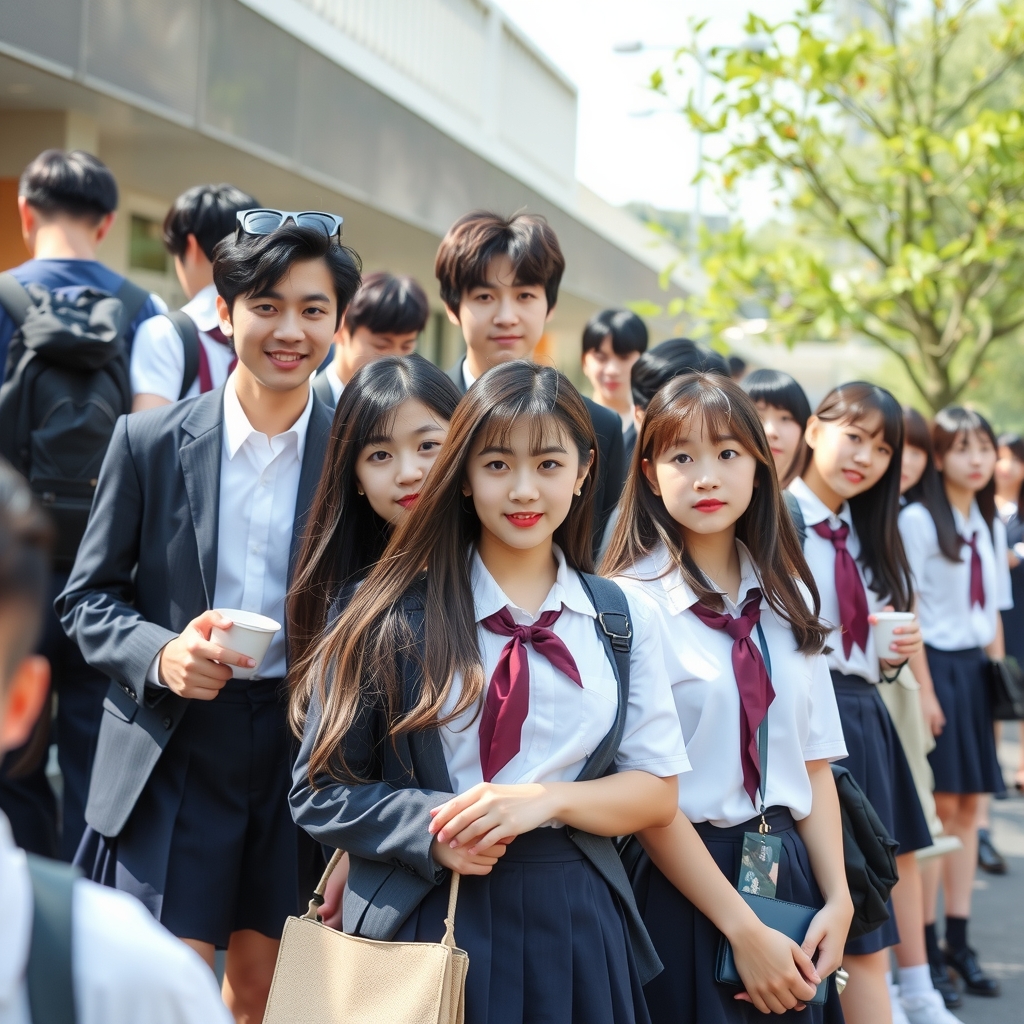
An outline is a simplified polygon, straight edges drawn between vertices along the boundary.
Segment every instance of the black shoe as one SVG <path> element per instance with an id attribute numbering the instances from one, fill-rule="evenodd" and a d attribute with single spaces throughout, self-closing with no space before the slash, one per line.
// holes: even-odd
<path id="1" fill-rule="evenodd" d="M 978 862 L 981 869 L 990 874 L 1002 875 L 1007 873 L 1007 865 L 1005 860 L 993 844 L 988 829 L 978 829 Z"/>
<path id="2" fill-rule="evenodd" d="M 963 980 L 968 993 L 976 995 L 993 997 L 1000 995 L 1000 985 L 998 981 L 987 976 L 979 965 L 976 952 L 968 946 L 961 950 L 953 951 L 946 949 L 944 954 L 947 965 L 953 969 Z"/>
<path id="3" fill-rule="evenodd" d="M 948 1010 L 959 1008 L 962 1004 L 962 998 L 955 980 L 944 965 L 936 967 L 933 963 L 930 967 L 933 986 L 941 995 Z"/>

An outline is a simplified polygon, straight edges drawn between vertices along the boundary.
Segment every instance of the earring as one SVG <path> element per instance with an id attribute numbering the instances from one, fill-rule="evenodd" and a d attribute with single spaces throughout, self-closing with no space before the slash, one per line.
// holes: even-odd
<path id="1" fill-rule="evenodd" d="M 357 486 L 357 494 L 360 496 L 365 496 L 365 493 L 361 486 Z"/>
<path id="2" fill-rule="evenodd" d="M 575 492 L 576 496 L 581 496 L 582 492 L 582 488 L 581 488 Z"/>

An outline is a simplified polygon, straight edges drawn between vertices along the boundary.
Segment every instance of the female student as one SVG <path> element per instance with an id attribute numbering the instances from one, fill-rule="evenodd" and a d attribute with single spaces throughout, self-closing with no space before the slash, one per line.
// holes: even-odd
<path id="1" fill-rule="evenodd" d="M 811 411 L 807 397 L 799 383 L 787 373 L 771 369 L 758 369 L 749 374 L 743 382 L 743 388 L 754 402 L 766 433 L 781 486 L 785 488 L 798 473 L 804 433 Z"/>
<path id="2" fill-rule="evenodd" d="M 401 523 L 362 591 L 318 645 L 307 703 L 298 690 L 295 711 L 306 719 L 290 797 L 295 818 L 315 839 L 350 852 L 351 867 L 344 908 L 344 929 L 373 938 L 440 941 L 448 899 L 448 870 L 462 873 L 456 924 L 457 942 L 470 954 L 465 1019 L 471 1024 L 547 1019 L 584 1024 L 626 1024 L 647 1019 L 641 987 L 659 968 L 609 837 L 672 821 L 676 802 L 676 775 L 688 766 L 652 608 L 595 577 L 588 577 L 594 435 L 585 404 L 566 378 L 551 368 L 516 360 L 491 369 L 464 397 L 414 515 Z"/>
<path id="3" fill-rule="evenodd" d="M 843 1009 L 850 1024 L 875 1024 L 893 1019 L 886 974 L 889 966 L 888 948 L 901 942 L 916 942 L 917 971 L 903 972 L 914 1000 L 932 990 L 924 947 L 924 926 L 920 879 L 913 851 L 932 845 L 931 837 L 904 752 L 876 686 L 893 678 L 910 656 L 922 649 L 921 633 L 916 621 L 900 627 L 891 651 L 877 651 L 871 627 L 873 613 L 885 610 L 911 611 L 913 600 L 911 573 L 897 527 L 904 416 L 892 394 L 874 385 L 854 381 L 830 391 L 808 422 L 803 473 L 788 488 L 804 540 L 804 551 L 820 595 L 822 619 L 832 627 L 828 659 L 849 755 L 843 762 L 864 791 L 890 833 L 899 843 L 898 865 L 908 911 L 898 929 L 895 914 L 883 927 L 848 942 L 843 962 L 851 977 L 843 998 Z"/>
<path id="4" fill-rule="evenodd" d="M 984 974 L 966 938 L 977 852 L 977 813 L 980 794 L 1002 792 L 1004 787 L 996 755 L 988 688 L 989 659 L 1005 655 L 999 611 L 1012 605 L 1005 528 L 995 511 L 993 475 L 998 449 L 990 425 L 978 414 L 960 407 L 949 407 L 937 413 L 932 428 L 935 462 L 924 472 L 921 501 L 907 506 L 900 515 L 900 528 L 915 579 L 926 657 L 914 675 L 930 672 L 945 721 L 929 758 L 934 772 L 936 807 L 946 832 L 959 836 L 964 848 L 944 857 L 943 874 L 946 915 L 946 950 L 941 955 L 933 933 L 929 936 L 930 956 L 944 959 L 963 979 L 969 992 L 982 995 L 998 995 L 999 983 Z"/>
<path id="5" fill-rule="evenodd" d="M 604 572 L 615 575 L 628 594 L 646 594 L 658 608 L 674 696 L 693 770 L 680 778 L 679 811 L 670 828 L 646 828 L 638 836 L 646 852 L 632 874 L 638 905 L 666 970 L 645 989 L 654 1024 L 722 1024 L 753 1019 L 753 1012 L 733 989 L 713 981 L 720 932 L 730 940 L 747 996 L 758 1011 L 784 1014 L 786 1019 L 816 1021 L 843 1019 L 833 985 L 826 1006 L 793 1014 L 838 965 L 853 912 L 843 866 L 840 813 L 829 761 L 847 754 L 823 651 L 827 631 L 818 622 L 804 578 L 810 577 L 780 495 L 771 452 L 753 403 L 729 378 L 701 374 L 674 379 L 659 392 L 648 408 Z M 775 875 L 778 898 L 820 908 L 801 946 L 759 922 L 737 891 L 746 832 L 756 835 L 763 820 L 779 848 Z M 762 720 L 767 723 L 767 761 L 760 750 Z"/>

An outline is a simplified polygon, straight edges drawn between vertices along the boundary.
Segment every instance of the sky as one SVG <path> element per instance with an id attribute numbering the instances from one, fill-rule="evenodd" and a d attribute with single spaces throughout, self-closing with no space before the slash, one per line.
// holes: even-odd
<path id="1" fill-rule="evenodd" d="M 669 63 L 674 48 L 689 41 L 691 18 L 711 18 L 702 36 L 707 45 L 734 43 L 744 39 L 743 24 L 751 7 L 770 22 L 784 19 L 797 7 L 796 0 L 717 0 L 711 5 L 693 0 L 497 0 L 513 22 L 578 86 L 577 176 L 581 182 L 612 204 L 640 201 L 673 210 L 692 210 L 694 199 L 692 180 L 696 167 L 696 137 L 680 114 L 671 112 L 668 103 L 645 87 L 652 71 Z M 772 204 L 765 190 L 756 187 L 741 201 L 738 213 L 749 221 L 761 219 Z M 706 184 L 701 199 L 704 214 L 725 212 L 726 206 Z M 638 41 L 646 45 L 642 53 L 615 53 L 614 45 Z"/>

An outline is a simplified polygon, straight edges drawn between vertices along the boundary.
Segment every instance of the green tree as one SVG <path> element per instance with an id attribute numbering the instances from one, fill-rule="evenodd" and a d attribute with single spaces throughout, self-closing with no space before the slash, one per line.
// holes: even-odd
<path id="1" fill-rule="evenodd" d="M 734 192 L 756 177 L 769 174 L 780 195 L 786 228 L 751 233 L 740 223 L 721 235 L 703 235 L 707 290 L 691 299 L 689 311 L 714 337 L 753 307 L 768 317 L 770 335 L 792 342 L 802 338 L 830 339 L 857 332 L 893 353 L 928 406 L 935 410 L 959 398 L 997 345 L 1018 337 L 1024 322 L 1024 123 L 1019 107 L 1024 57 L 1024 0 L 1011 0 L 985 11 L 978 0 L 931 0 L 926 19 L 909 21 L 898 0 L 864 0 L 865 23 L 841 35 L 827 0 L 806 0 L 794 18 L 775 25 L 749 14 L 743 45 L 703 51 L 698 24 L 692 45 L 679 50 L 672 68 L 655 74 L 651 86 L 672 95 L 695 58 L 702 61 L 718 92 L 704 109 L 698 109 L 691 95 L 679 104 L 695 129 L 722 140 L 712 164 L 724 190 Z"/>

